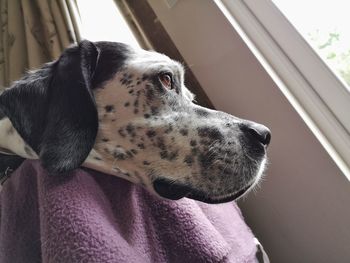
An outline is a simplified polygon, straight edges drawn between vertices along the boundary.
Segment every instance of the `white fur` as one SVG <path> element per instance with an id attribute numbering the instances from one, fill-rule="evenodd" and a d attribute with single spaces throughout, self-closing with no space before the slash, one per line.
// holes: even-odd
<path id="1" fill-rule="evenodd" d="M 0 148 L 6 149 L 1 152 L 7 154 L 15 154 L 23 157 L 29 159 L 38 159 L 38 156 L 36 154 L 24 141 L 13 126 L 11 122 L 8 118 L 4 118 L 0 120 Z M 27 147 L 28 151 L 25 151 L 25 147 Z"/>

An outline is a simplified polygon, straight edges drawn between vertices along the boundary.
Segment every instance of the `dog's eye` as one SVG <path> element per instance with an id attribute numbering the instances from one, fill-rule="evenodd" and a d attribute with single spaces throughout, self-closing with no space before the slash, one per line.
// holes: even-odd
<path id="1" fill-rule="evenodd" d="M 172 75 L 169 73 L 161 73 L 159 76 L 159 78 L 161 82 L 164 86 L 165 87 L 169 89 L 172 89 L 173 87 Z"/>

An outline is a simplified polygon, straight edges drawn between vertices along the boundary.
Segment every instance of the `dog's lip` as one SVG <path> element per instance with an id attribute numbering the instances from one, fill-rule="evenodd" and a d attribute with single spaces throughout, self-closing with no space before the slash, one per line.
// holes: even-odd
<path id="1" fill-rule="evenodd" d="M 185 197 L 189 198 L 203 202 L 210 204 L 216 204 L 225 203 L 233 201 L 237 199 L 247 192 L 248 190 L 252 185 L 252 183 L 244 188 L 232 194 L 224 196 L 225 197 L 208 197 L 208 196 L 201 193 L 195 192 L 197 193 L 191 193 Z"/>
<path id="2" fill-rule="evenodd" d="M 153 187 L 157 194 L 158 194 L 162 197 L 173 200 L 177 200 L 186 196 L 193 190 L 188 186 L 170 181 L 170 180 L 162 178 L 157 178 L 153 183 Z"/>
<path id="3" fill-rule="evenodd" d="M 211 197 L 199 190 L 197 190 L 187 185 L 181 183 L 173 182 L 167 179 L 163 178 L 157 178 L 153 183 L 153 187 L 157 194 L 165 198 L 173 200 L 177 200 L 185 197 L 199 201 L 211 204 L 216 204 L 229 202 L 234 200 L 238 198 L 244 194 L 252 185 L 250 184 L 242 189 L 234 193 L 220 197 Z"/>

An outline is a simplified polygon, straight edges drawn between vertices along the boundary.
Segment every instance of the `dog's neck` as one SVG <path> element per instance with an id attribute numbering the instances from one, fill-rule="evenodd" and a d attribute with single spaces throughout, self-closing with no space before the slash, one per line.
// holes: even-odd
<path id="1" fill-rule="evenodd" d="M 25 143 L 22 137 L 21 137 L 13 126 L 10 120 L 6 117 L 0 119 L 0 153 L 4 154 L 13 155 L 17 155 L 27 159 L 38 159 L 38 155 L 32 150 L 32 148 Z M 92 150 L 82 166 L 105 173 L 113 175 L 124 178 L 130 181 L 130 178 L 127 177 L 124 172 L 120 170 L 114 165 L 110 163 L 102 161 L 102 158 L 98 151 L 94 149 Z"/>

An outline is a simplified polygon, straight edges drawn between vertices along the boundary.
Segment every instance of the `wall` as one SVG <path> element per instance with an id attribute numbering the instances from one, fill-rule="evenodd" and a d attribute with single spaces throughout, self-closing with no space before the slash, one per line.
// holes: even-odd
<path id="1" fill-rule="evenodd" d="M 350 262 L 350 184 L 337 167 L 286 99 L 217 8 L 212 0 L 179 0 L 171 10 L 166 6 L 165 1 L 150 0 L 148 1 L 203 87 L 216 108 L 238 116 L 262 123 L 272 129 L 272 141 L 269 151 L 270 163 L 266 177 L 256 194 L 252 193 L 239 202 L 247 222 L 261 241 L 269 254 L 272 262 L 338 262 Z"/>

